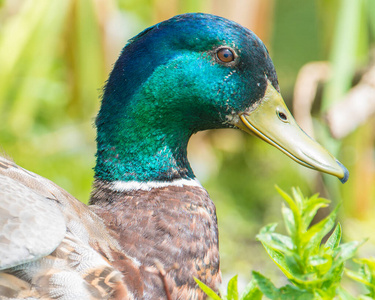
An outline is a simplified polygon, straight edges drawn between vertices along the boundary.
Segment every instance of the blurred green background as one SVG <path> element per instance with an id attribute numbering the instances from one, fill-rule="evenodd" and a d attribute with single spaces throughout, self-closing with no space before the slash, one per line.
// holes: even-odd
<path id="1" fill-rule="evenodd" d="M 93 174 L 95 146 L 95 133 L 93 122 L 100 103 L 101 91 L 110 70 L 126 41 L 144 28 L 180 13 L 193 12 L 213 13 L 233 20 L 253 30 L 267 45 L 276 67 L 283 96 L 289 107 L 293 108 L 293 95 L 298 72 L 305 64 L 316 61 L 325 61 L 330 70 L 328 78 L 319 82 L 312 111 L 312 121 L 315 138 L 336 155 L 349 169 L 352 175 L 347 184 L 341 185 L 337 179 L 325 177 L 298 165 L 280 152 L 261 141 L 234 130 L 205 131 L 193 137 L 189 147 L 189 156 L 195 173 L 215 201 L 219 220 L 223 277 L 239 273 L 245 281 L 253 270 L 260 270 L 271 278 L 275 269 L 254 237 L 263 224 L 280 221 L 281 200 L 274 188 L 275 183 L 288 192 L 292 186 L 299 186 L 305 195 L 318 192 L 337 203 L 342 201 L 341 220 L 346 239 L 370 238 L 360 255 L 374 256 L 375 173 L 374 158 L 375 123 L 373 115 L 363 119 L 360 125 L 339 140 L 333 139 L 329 133 L 325 114 L 330 107 L 341 100 L 372 65 L 372 49 L 375 31 L 375 1 L 369 0 L 115 0 L 1 0 L 0 5 L 0 148 L 20 165 L 57 183 L 85 203 L 89 198 Z M 306 78 L 298 87 L 302 93 L 314 84 L 308 72 Z"/>

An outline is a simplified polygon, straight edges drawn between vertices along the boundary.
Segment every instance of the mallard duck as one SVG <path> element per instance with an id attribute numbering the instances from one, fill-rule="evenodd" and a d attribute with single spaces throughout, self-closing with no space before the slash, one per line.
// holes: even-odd
<path id="1" fill-rule="evenodd" d="M 96 119 L 97 145 L 95 176 L 90 204 L 86 206 L 52 182 L 20 167 L 7 158 L 0 158 L 0 299 L 205 299 L 204 295 L 194 280 L 194 276 L 217 291 L 221 280 L 219 262 L 217 221 L 215 207 L 207 192 L 196 179 L 187 157 L 187 146 L 190 136 L 199 131 L 218 128 L 235 128 L 254 134 L 277 148 L 299 163 L 307 167 L 336 176 L 344 183 L 348 177 L 348 171 L 321 146 L 307 136 L 297 125 L 282 99 L 275 70 L 266 47 L 253 32 L 229 20 L 213 15 L 196 13 L 177 16 L 146 29 L 127 43 L 114 66 L 105 87 L 100 110 Z"/>

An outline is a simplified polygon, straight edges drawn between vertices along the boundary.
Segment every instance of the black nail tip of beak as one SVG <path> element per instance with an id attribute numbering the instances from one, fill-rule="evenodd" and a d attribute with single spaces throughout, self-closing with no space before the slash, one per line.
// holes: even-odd
<path id="1" fill-rule="evenodd" d="M 341 183 L 344 183 L 342 184 L 346 183 L 349 177 L 349 172 L 344 165 L 337 160 L 336 161 L 342 169 L 344 172 L 344 177 L 340 179 Z"/>

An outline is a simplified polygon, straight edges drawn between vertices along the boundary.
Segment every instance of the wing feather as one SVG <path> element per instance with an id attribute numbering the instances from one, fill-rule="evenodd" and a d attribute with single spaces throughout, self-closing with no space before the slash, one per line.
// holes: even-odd
<path id="1" fill-rule="evenodd" d="M 0 270 L 9 268 L 17 265 L 35 260 L 47 255 L 54 251 L 63 239 L 66 231 L 66 224 L 61 210 L 57 207 L 57 203 L 37 193 L 28 187 L 11 178 L 0 174 Z"/>

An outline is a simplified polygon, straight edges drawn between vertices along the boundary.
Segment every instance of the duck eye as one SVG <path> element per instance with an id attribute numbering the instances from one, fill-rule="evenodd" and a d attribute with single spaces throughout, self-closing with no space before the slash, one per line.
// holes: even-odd
<path id="1" fill-rule="evenodd" d="M 219 60 L 225 63 L 228 63 L 234 61 L 235 57 L 235 56 L 232 50 L 228 48 L 220 48 L 217 52 L 217 56 Z"/>

